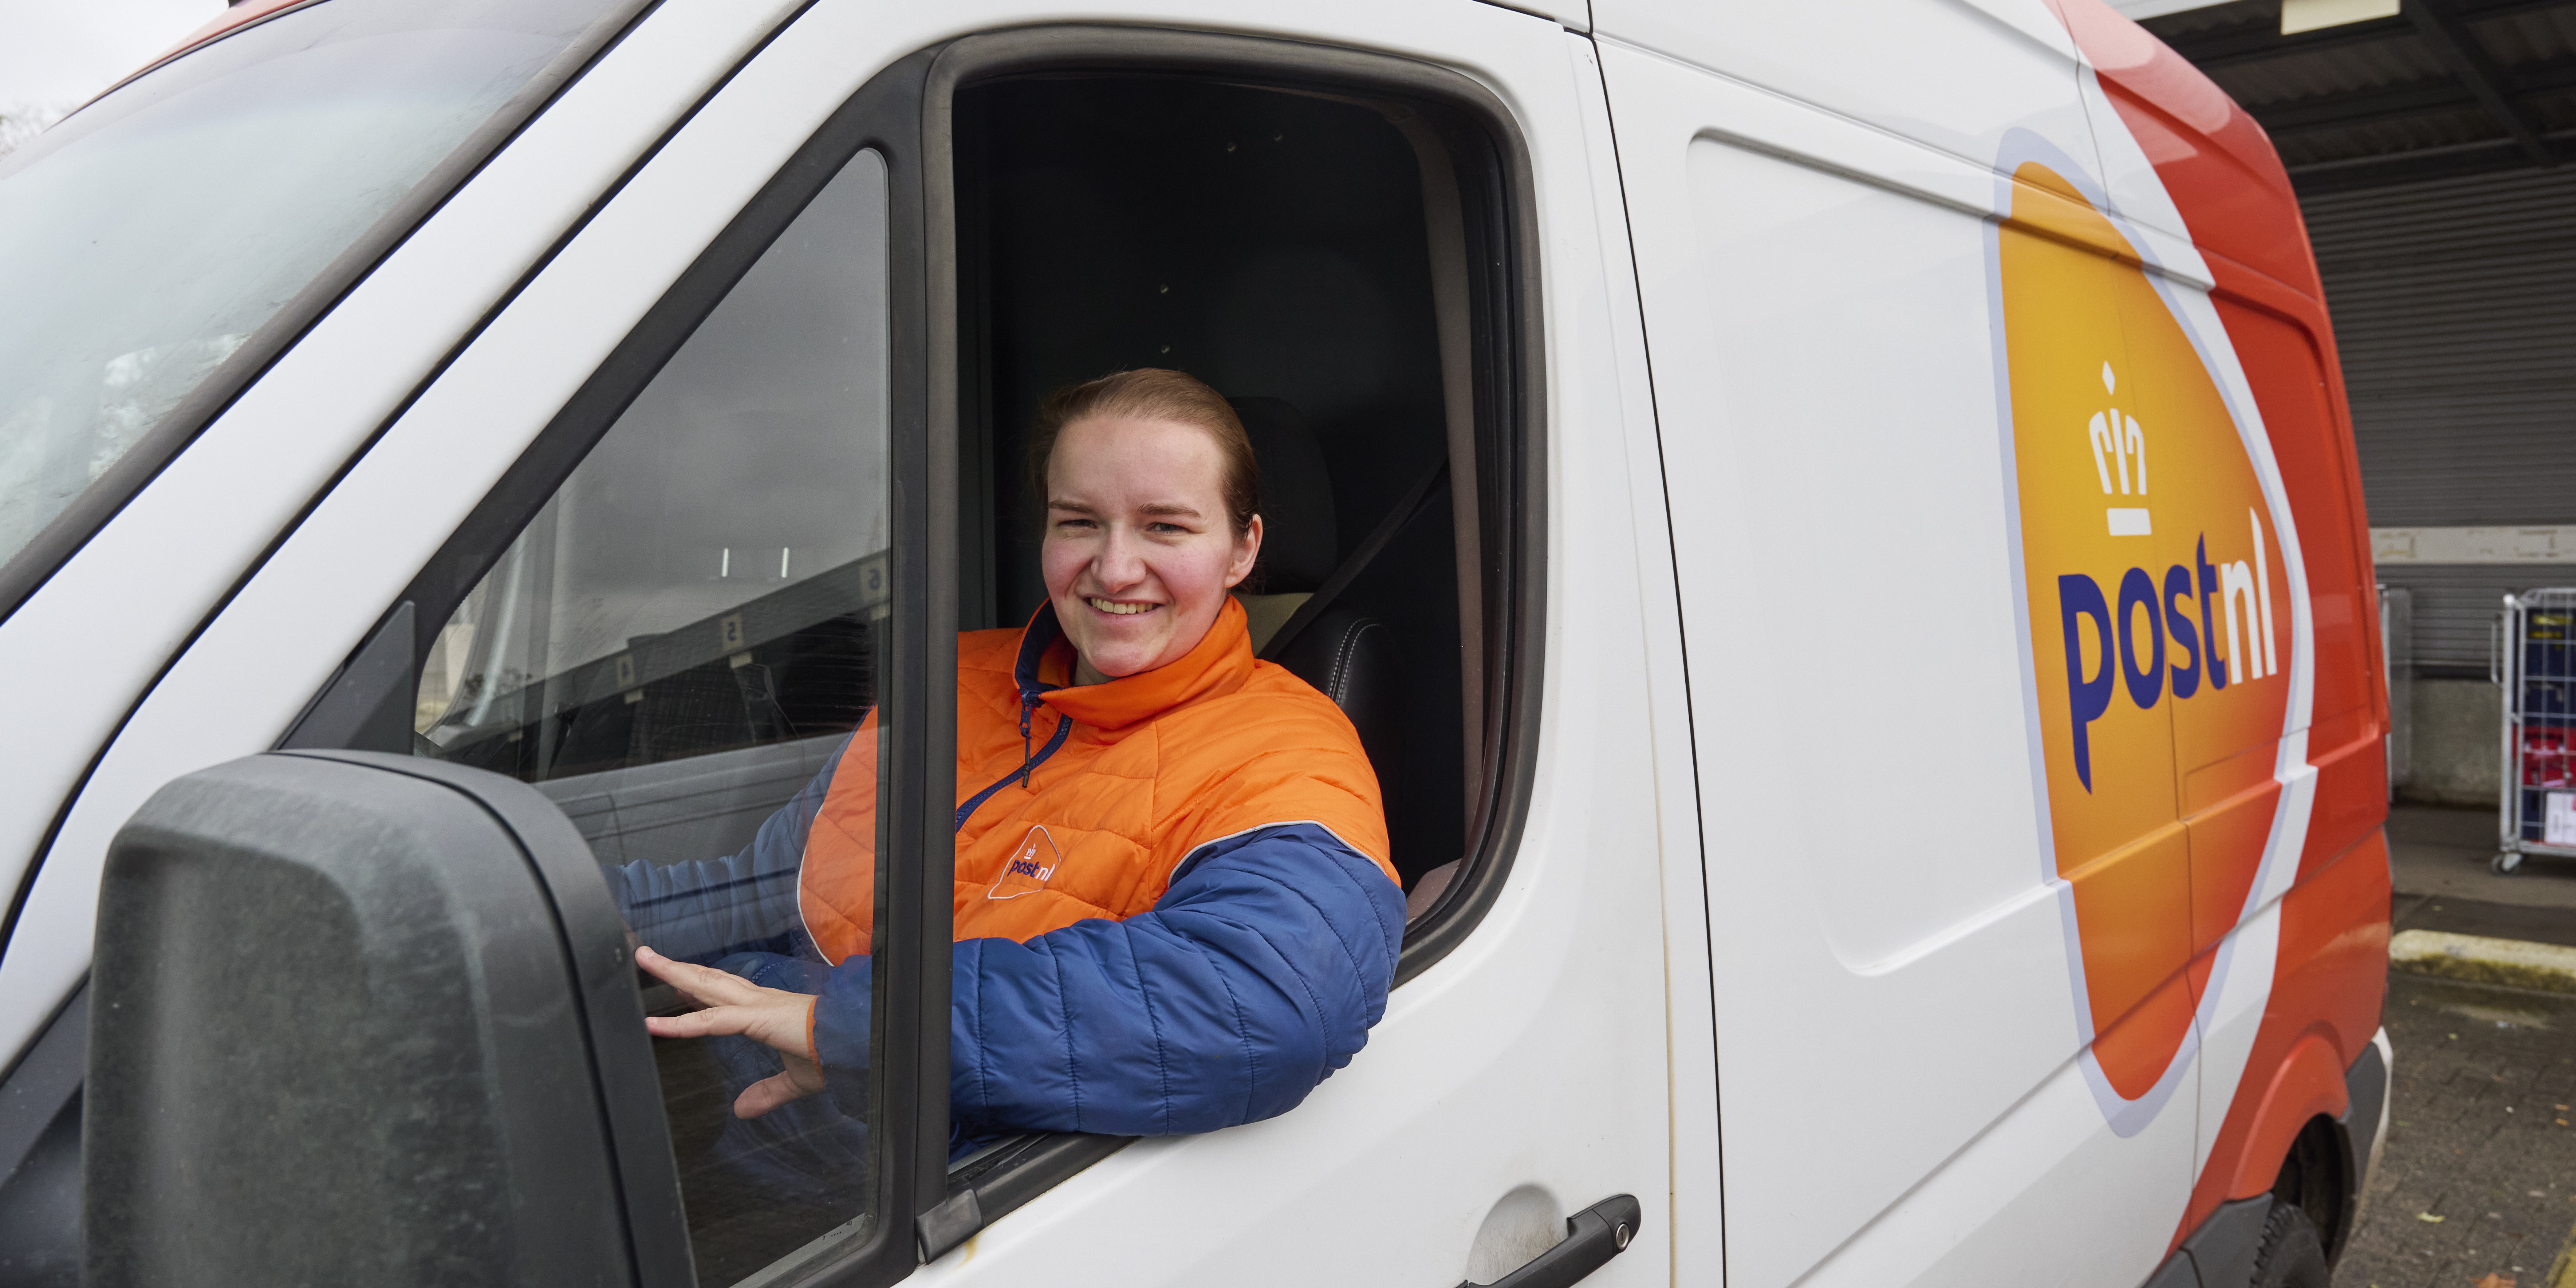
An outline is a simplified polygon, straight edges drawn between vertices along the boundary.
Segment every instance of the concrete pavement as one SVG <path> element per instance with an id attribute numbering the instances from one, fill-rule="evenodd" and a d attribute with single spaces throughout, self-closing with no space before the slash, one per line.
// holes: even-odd
<path id="1" fill-rule="evenodd" d="M 2403 805 L 2393 808 L 2387 826 L 2397 891 L 2407 896 L 2443 896 L 2511 907 L 2576 911 L 2576 860 L 2529 856 L 2515 873 L 2500 876 L 2491 870 L 2488 862 L 2497 851 L 2498 817 L 2496 810 L 2469 810 Z M 2443 925 L 2425 927 L 2489 933 L 2468 927 Z M 2576 942 L 2552 937 L 2544 942 Z M 2548 924 L 2544 917 L 2528 924 Z"/>
<path id="2" fill-rule="evenodd" d="M 2334 1273 L 2336 1288 L 2469 1288 L 2487 1274 L 2513 1279 L 2520 1288 L 2543 1288 L 2576 1219 L 2576 1129 L 2567 1125 L 2576 1099 L 2576 997 L 2495 988 L 2393 974 L 2384 1018 L 2395 1054 L 2389 1135 L 2354 1234 Z"/>
<path id="3" fill-rule="evenodd" d="M 2464 1288 L 2511 1279 L 2520 1288 L 2576 1288 L 2576 1273 L 2556 1284 L 2551 1273 L 2576 1226 L 2576 1126 L 2576 1049 L 2576 995 L 2494 987 L 2392 972 L 2384 1017 L 2395 1054 L 2389 1136 L 2357 1226 L 2333 1278 L 2338 1288 Z M 2494 812 L 2400 806 L 2388 824 L 2397 894 L 2392 911 L 2396 930 L 2427 930 L 2576 947 L 2576 861 L 2530 859 L 2511 876 L 2490 871 L 2497 824 Z"/>

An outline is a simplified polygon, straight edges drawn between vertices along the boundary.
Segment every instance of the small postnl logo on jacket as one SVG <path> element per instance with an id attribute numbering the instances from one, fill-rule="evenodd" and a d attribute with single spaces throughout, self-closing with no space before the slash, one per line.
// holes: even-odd
<path id="1" fill-rule="evenodd" d="M 1005 900 L 1046 888 L 1061 862 L 1061 855 L 1051 835 L 1043 825 L 1032 828 L 1004 865 L 1003 871 L 988 891 L 987 899 Z"/>

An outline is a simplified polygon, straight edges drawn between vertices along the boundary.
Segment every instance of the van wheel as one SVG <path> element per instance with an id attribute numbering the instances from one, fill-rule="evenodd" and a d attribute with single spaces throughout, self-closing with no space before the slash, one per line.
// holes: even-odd
<path id="1" fill-rule="evenodd" d="M 2276 1201 L 2270 1211 L 2256 1259 L 2250 1288 L 2330 1288 L 2329 1269 L 2318 1233 L 2304 1211 L 2297 1205 Z"/>

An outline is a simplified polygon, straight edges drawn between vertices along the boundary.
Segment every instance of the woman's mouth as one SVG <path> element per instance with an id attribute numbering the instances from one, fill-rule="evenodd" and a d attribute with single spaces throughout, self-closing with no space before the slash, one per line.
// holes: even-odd
<path id="1" fill-rule="evenodd" d="M 1161 606 L 1153 603 L 1123 603 L 1099 597 L 1087 597 L 1086 602 L 1097 611 L 1112 615 L 1134 615 L 1149 612 Z"/>

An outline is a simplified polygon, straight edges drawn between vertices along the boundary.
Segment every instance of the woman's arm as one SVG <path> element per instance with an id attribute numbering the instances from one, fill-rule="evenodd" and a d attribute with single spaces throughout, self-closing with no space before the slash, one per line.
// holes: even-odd
<path id="1" fill-rule="evenodd" d="M 1403 893 L 1376 865 L 1315 824 L 1286 824 L 1212 843 L 1193 854 L 1154 909 L 1124 921 L 1088 920 L 1020 943 L 990 938 L 955 944 L 951 1028 L 951 1115 L 968 1135 L 1051 1129 L 1125 1135 L 1196 1133 L 1285 1113 L 1357 1052 L 1385 1008 L 1403 932 Z M 813 1044 L 826 1070 L 866 1068 L 869 973 L 862 958 L 833 971 L 813 1017 Z M 864 1078 L 834 1078 L 830 1089 L 864 1098 Z"/>
<path id="2" fill-rule="evenodd" d="M 702 964 L 744 950 L 786 951 L 788 936 L 802 924 L 796 894 L 807 837 L 848 744 L 846 738 L 834 743 L 821 770 L 798 794 L 763 822 L 751 844 L 739 853 L 710 860 L 689 860 L 663 867 L 642 859 L 608 871 L 611 887 L 620 909 L 641 939 L 669 958 Z"/>

